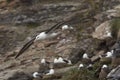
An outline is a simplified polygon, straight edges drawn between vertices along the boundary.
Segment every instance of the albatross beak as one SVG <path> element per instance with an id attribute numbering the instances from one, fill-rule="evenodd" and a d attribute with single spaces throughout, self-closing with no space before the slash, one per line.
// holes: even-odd
<path id="1" fill-rule="evenodd" d="M 35 38 L 33 38 L 33 39 L 26 43 L 21 49 L 15 57 L 15 60 L 17 58 L 29 48 L 34 42 Z"/>

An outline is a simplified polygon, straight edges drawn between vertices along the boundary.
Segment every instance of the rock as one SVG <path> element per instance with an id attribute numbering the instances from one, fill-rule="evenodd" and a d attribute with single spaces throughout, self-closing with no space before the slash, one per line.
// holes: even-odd
<path id="1" fill-rule="evenodd" d="M 48 47 L 54 44 L 58 43 L 58 40 L 54 40 L 56 41 L 51 41 L 47 42 L 44 44 L 46 48 L 47 47 Z"/>
<path id="2" fill-rule="evenodd" d="M 0 65 L 0 70 L 4 70 L 7 69 L 12 68 L 20 64 L 19 62 L 15 61 L 8 61 L 4 63 L 5 64 Z"/>
<path id="3" fill-rule="evenodd" d="M 120 57 L 113 57 L 112 60 L 112 64 L 111 62 L 112 67 L 118 67 L 116 66 L 120 65 Z"/>
<path id="4" fill-rule="evenodd" d="M 91 64 L 91 59 L 82 59 L 82 63 L 87 65 Z"/>
<path id="5" fill-rule="evenodd" d="M 92 36 L 93 38 L 97 38 L 97 39 L 105 39 L 105 38 L 110 37 L 110 36 L 108 36 L 108 33 L 111 33 L 110 28 L 112 27 L 110 26 L 110 21 L 106 21 L 101 24 L 95 29 L 95 32 L 93 32 Z M 112 37 L 112 36 L 111 36 Z"/>
<path id="6" fill-rule="evenodd" d="M 32 75 L 27 74 L 23 72 L 15 72 L 12 76 L 7 79 L 8 80 L 33 80 L 33 79 Z"/>
<path id="7" fill-rule="evenodd" d="M 112 61 L 112 66 L 115 67 L 119 65 L 120 63 L 119 59 L 120 61 L 120 41 L 116 42 L 113 46 L 114 54 L 113 52 Z"/>
<path id="8" fill-rule="evenodd" d="M 105 54 L 104 53 L 104 51 L 102 50 L 98 52 L 96 52 L 96 55 L 91 58 L 91 61 L 94 62 L 99 61 L 101 59 L 100 56 L 101 55 Z"/>
<path id="9" fill-rule="evenodd" d="M 78 61 L 82 59 L 82 57 L 85 52 L 84 50 L 78 48 L 74 48 L 71 53 L 70 55 L 70 59 L 73 64 L 77 63 Z"/>
<path id="10" fill-rule="evenodd" d="M 119 80 L 120 78 L 120 65 L 118 66 L 110 71 L 110 72 L 107 76 L 107 80 Z"/>
<path id="11" fill-rule="evenodd" d="M 117 11 L 118 10 L 112 9 L 111 10 L 107 10 L 106 13 L 108 18 L 111 19 L 113 17 L 119 17 L 119 15 Z"/>
<path id="12" fill-rule="evenodd" d="M 111 64 L 112 60 L 111 58 L 101 58 L 100 61 L 100 63 L 105 64 Z"/>
<path id="13" fill-rule="evenodd" d="M 100 60 L 100 58 L 97 54 L 97 56 L 93 56 L 91 59 L 91 62 L 96 62 Z"/>
<path id="14" fill-rule="evenodd" d="M 53 65 L 54 69 L 58 69 L 67 67 L 71 66 L 73 66 L 66 63 L 54 63 Z"/>
<path id="15" fill-rule="evenodd" d="M 8 70 L 1 72 L 0 73 L 0 79 L 3 80 L 7 80 L 11 77 L 17 72 L 21 72 L 23 70 L 19 69 L 15 69 L 17 70 Z"/>
<path id="16" fill-rule="evenodd" d="M 60 79 L 62 78 L 62 75 L 60 74 L 52 74 L 54 75 L 44 76 L 42 80 L 48 80 L 57 79 L 55 80 Z"/>

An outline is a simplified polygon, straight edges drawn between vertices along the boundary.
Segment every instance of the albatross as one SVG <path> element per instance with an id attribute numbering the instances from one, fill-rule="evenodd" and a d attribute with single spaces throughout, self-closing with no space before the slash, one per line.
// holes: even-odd
<path id="1" fill-rule="evenodd" d="M 53 26 L 49 29 L 43 32 L 42 32 L 35 37 L 29 41 L 24 45 L 23 46 L 15 57 L 15 60 L 17 58 L 23 53 L 34 43 L 39 40 L 42 40 L 47 39 L 53 37 L 54 37 L 60 34 L 61 33 L 49 33 L 63 25 L 65 22 L 61 22 L 59 23 L 58 23 Z"/>

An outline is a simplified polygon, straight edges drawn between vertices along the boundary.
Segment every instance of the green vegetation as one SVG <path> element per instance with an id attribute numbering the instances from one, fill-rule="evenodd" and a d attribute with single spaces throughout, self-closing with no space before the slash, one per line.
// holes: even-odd
<path id="1" fill-rule="evenodd" d="M 33 22 L 26 24 L 28 28 L 35 28 L 39 26 L 39 24 L 37 23 L 31 23 Z"/>
<path id="2" fill-rule="evenodd" d="M 6 0 L 6 2 L 10 3 L 10 2 L 14 0 Z"/>
<path id="3" fill-rule="evenodd" d="M 60 80 L 97 80 L 94 76 L 94 71 L 90 71 L 84 68 L 83 68 L 79 70 L 77 69 L 72 69 L 69 71 L 65 73 L 65 76 Z"/>
<path id="4" fill-rule="evenodd" d="M 120 31 L 120 18 L 116 18 L 118 19 L 113 19 L 111 22 L 111 27 L 112 35 L 114 38 L 118 38 L 118 34 L 117 36 L 119 29 Z"/>

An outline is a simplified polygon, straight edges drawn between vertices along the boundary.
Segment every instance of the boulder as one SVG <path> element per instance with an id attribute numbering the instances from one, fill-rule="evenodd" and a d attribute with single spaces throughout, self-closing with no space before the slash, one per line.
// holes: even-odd
<path id="1" fill-rule="evenodd" d="M 93 38 L 97 38 L 97 39 L 104 39 L 111 36 L 108 36 L 108 33 L 111 33 L 110 28 L 112 27 L 110 26 L 110 21 L 106 21 L 99 25 L 98 27 L 96 27 L 95 32 L 93 32 L 92 36 Z M 112 36 L 111 37 L 112 37 Z"/>
<path id="2" fill-rule="evenodd" d="M 119 66 L 111 70 L 111 72 L 107 75 L 107 79 L 110 80 L 120 80 L 120 64 Z"/>

